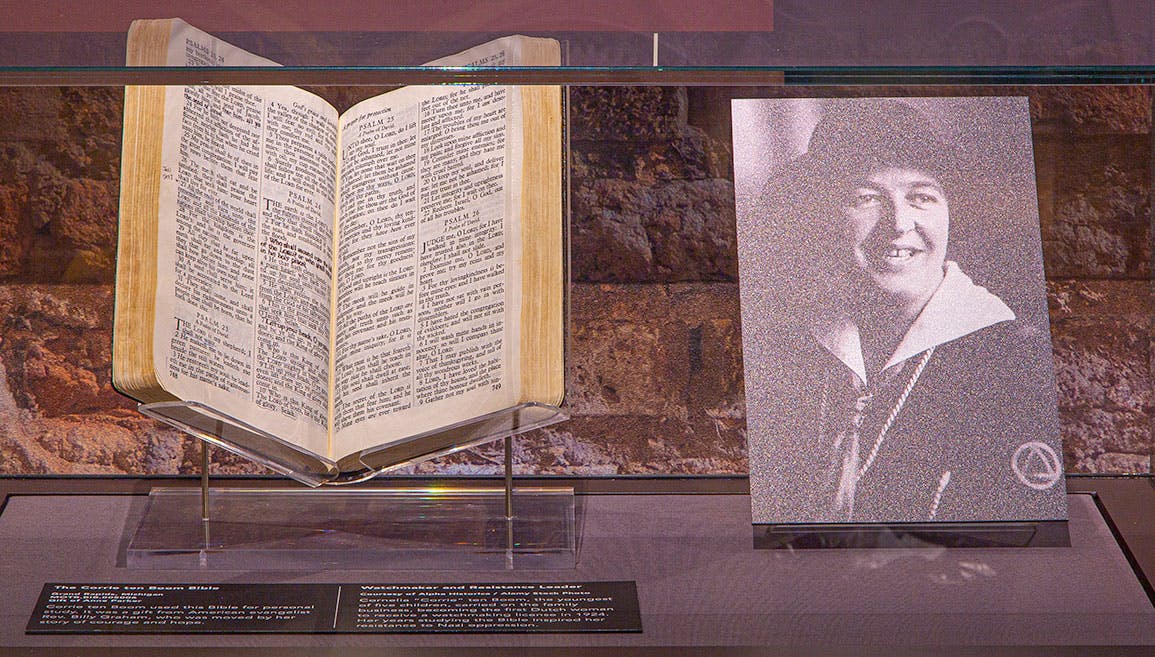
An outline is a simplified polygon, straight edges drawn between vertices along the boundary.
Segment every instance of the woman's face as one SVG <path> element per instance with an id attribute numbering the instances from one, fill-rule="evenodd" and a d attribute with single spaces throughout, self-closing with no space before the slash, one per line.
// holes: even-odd
<path id="1" fill-rule="evenodd" d="M 840 256 L 848 257 L 851 270 L 856 273 L 867 295 L 881 293 L 883 300 L 918 312 L 938 287 L 943 277 L 949 229 L 949 209 L 945 192 L 934 176 L 920 169 L 888 166 L 871 169 L 867 174 L 849 181 L 845 193 L 838 201 L 840 214 L 844 221 L 845 239 Z"/>

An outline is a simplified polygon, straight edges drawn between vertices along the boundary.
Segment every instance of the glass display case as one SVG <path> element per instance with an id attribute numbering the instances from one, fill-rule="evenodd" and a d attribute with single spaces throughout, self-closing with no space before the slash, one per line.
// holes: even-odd
<path id="1" fill-rule="evenodd" d="M 498 649 L 510 654 L 762 654 L 831 653 L 1053 654 L 1055 648 L 1146 655 L 1155 643 L 1155 339 L 1152 267 L 1152 76 L 1155 72 L 1155 14 L 1141 3 L 1114 1 L 987 3 L 736 2 L 724 7 L 672 2 L 544 2 L 310 3 L 280 1 L 232 6 L 174 1 L 78 8 L 64 1 L 5 7 L 0 33 L 0 311 L 0 575 L 8 592 L 0 606 L 0 652 L 16 654 L 155 654 L 181 648 L 257 652 L 455 654 Z M 564 512 L 576 535 L 576 561 L 561 568 L 434 567 L 346 560 L 343 567 L 294 565 L 292 569 L 181 566 L 133 568 L 129 542 L 152 488 L 197 489 L 202 447 L 191 437 L 143 415 L 111 386 L 113 314 L 125 87 L 171 85 L 301 85 L 341 110 L 400 85 L 561 85 L 567 99 L 568 308 L 565 421 L 518 435 L 509 446 L 516 487 L 572 487 Z M 751 529 L 730 101 L 747 98 L 893 98 L 1013 95 L 1029 105 L 1034 171 L 1070 522 L 1070 548 L 941 548 L 906 534 L 888 549 L 754 550 Z M 597 582 L 635 581 L 641 632 L 491 634 L 43 634 L 25 632 L 44 586 L 49 583 L 128 584 L 317 584 Z M 126 67 L 126 33 L 135 18 L 178 18 L 282 67 Z M 348 489 L 499 489 L 507 458 L 496 441 L 405 467 Z M 421 64 L 512 33 L 558 40 L 563 66 L 429 67 Z M 218 488 L 284 488 L 295 484 L 240 456 L 214 448 L 209 469 Z"/>

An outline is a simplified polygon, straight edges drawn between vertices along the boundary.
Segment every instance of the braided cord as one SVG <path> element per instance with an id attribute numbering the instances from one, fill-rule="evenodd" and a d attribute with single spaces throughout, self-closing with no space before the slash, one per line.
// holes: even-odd
<path id="1" fill-rule="evenodd" d="M 900 413 L 913 389 L 935 350 L 935 346 L 924 352 L 914 371 L 891 410 L 868 456 L 857 472 L 856 478 L 861 479 L 873 464 L 888 432 Z"/>

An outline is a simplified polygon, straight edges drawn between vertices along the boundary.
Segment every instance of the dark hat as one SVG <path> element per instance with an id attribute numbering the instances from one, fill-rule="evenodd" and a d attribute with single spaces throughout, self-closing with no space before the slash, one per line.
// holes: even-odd
<path id="1" fill-rule="evenodd" d="M 880 166 L 903 166 L 921 169 L 936 176 L 948 188 L 958 174 L 961 163 L 958 150 L 947 137 L 939 124 L 914 106 L 896 99 L 856 99 L 829 104 L 812 133 L 806 152 L 794 160 L 784 172 L 787 179 L 793 178 L 795 183 L 828 182 Z"/>

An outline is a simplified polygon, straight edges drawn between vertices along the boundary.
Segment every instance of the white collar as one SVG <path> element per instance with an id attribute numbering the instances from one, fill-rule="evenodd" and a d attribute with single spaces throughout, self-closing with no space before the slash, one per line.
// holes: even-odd
<path id="1" fill-rule="evenodd" d="M 1003 301 L 983 287 L 977 285 L 952 262 L 947 261 L 945 269 L 944 279 L 910 327 L 894 352 L 884 366 L 884 370 L 932 347 L 949 342 L 997 323 L 1014 320 L 1015 314 Z M 867 376 L 858 327 L 844 311 L 819 319 L 811 329 L 811 333 L 823 347 L 849 368 L 866 384 Z"/>

